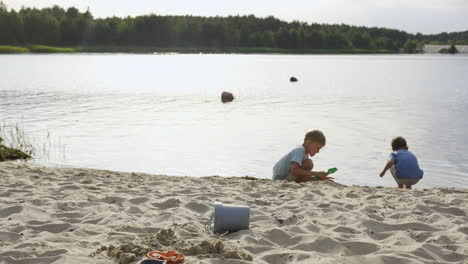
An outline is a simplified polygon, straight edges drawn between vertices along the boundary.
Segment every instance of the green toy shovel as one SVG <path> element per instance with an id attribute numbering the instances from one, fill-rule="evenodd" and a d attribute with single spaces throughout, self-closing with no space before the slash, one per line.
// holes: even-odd
<path id="1" fill-rule="evenodd" d="M 338 170 L 336 167 L 334 167 L 329 169 L 328 168 L 327 175 L 334 173 Z"/>
<path id="2" fill-rule="evenodd" d="M 328 169 L 327 174 L 328 175 L 329 175 L 336 172 L 338 169 L 335 167 Z M 312 178 L 315 180 L 320 180 L 320 177 L 316 176 Z"/>

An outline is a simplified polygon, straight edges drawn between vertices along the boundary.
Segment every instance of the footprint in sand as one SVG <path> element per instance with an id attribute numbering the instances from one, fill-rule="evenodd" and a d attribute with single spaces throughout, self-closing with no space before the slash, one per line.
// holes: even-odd
<path id="1" fill-rule="evenodd" d="M 457 216 L 466 216 L 466 213 L 462 210 L 458 208 L 454 207 L 449 207 L 433 206 L 427 207 L 437 213 L 447 214 Z"/>
<path id="2" fill-rule="evenodd" d="M 35 230 L 41 232 L 60 233 L 66 230 L 71 227 L 73 226 L 67 223 L 63 223 L 61 224 L 48 224 L 37 226 L 29 226 L 29 229 Z"/>
<path id="3" fill-rule="evenodd" d="M 18 240 L 22 237 L 20 234 L 12 232 L 0 232 L 0 241 L 10 242 L 8 243 L 14 242 Z"/>
<path id="4" fill-rule="evenodd" d="M 58 250 L 54 250 L 46 251 L 42 253 L 37 255 L 39 257 L 47 257 L 58 256 L 69 252 L 65 249 L 56 249 Z"/>
<path id="5" fill-rule="evenodd" d="M 344 255 L 350 256 L 355 255 L 365 255 L 373 253 L 379 250 L 379 246 L 375 244 L 363 242 L 346 242 L 341 244 L 344 246 L 342 247 L 347 248 L 343 251 Z"/>
<path id="6" fill-rule="evenodd" d="M 313 251 L 322 253 L 333 254 L 337 254 L 343 251 L 343 247 L 340 242 L 334 239 L 327 237 L 325 237 L 321 236 L 314 241 L 312 242 L 304 242 L 292 248 L 293 249 L 298 250 L 309 251 L 307 252 Z"/>
<path id="7" fill-rule="evenodd" d="M 412 223 L 396 224 L 388 224 L 377 221 L 371 220 L 366 220 L 368 221 L 363 221 L 362 225 L 365 229 L 372 230 L 375 232 L 401 231 L 411 230 L 416 231 L 439 231 L 440 229 L 431 226 L 423 223 L 417 222 Z"/>
<path id="8" fill-rule="evenodd" d="M 311 258 L 311 256 L 307 254 L 303 253 L 291 252 L 292 253 L 271 254 L 262 257 L 261 259 L 270 264 L 277 264 L 296 263 Z M 300 263 L 304 263 L 306 262 L 302 262 Z M 313 263 L 315 262 L 311 262 L 309 263 Z"/>
<path id="9" fill-rule="evenodd" d="M 271 230 L 264 233 L 264 237 L 270 241 L 278 245 L 283 246 L 290 246 L 295 245 L 302 239 L 299 237 L 293 237 L 288 233 L 281 229 L 275 228 Z"/>
<path id="10" fill-rule="evenodd" d="M 138 197 L 136 198 L 135 198 L 128 200 L 130 203 L 137 205 L 145 203 L 150 200 L 149 198 L 145 197 Z"/>
<path id="11" fill-rule="evenodd" d="M 103 199 L 101 199 L 102 202 L 110 204 L 120 204 L 124 201 L 126 200 L 122 198 L 117 196 L 110 196 L 108 197 L 107 197 Z"/>
<path id="12" fill-rule="evenodd" d="M 186 204 L 185 203 L 184 207 L 190 210 L 200 214 L 204 214 L 212 209 L 208 206 L 202 203 L 196 202 L 190 202 Z"/>
<path id="13" fill-rule="evenodd" d="M 0 218 L 4 218 L 8 217 L 13 214 L 19 213 L 23 210 L 23 206 L 14 206 L 6 208 L 0 210 Z"/>
<path id="14" fill-rule="evenodd" d="M 179 199 L 175 198 L 170 198 L 160 203 L 152 203 L 153 206 L 157 208 L 162 210 L 171 208 L 178 207 L 180 206 L 181 202 Z"/>
<path id="15" fill-rule="evenodd" d="M 339 233 L 353 234 L 356 234 L 360 232 L 355 229 L 351 228 L 348 227 L 340 226 L 332 230 Z"/>

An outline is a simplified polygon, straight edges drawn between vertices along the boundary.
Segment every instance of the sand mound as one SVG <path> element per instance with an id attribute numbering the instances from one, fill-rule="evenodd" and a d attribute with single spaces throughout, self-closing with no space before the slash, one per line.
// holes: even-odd
<path id="1" fill-rule="evenodd" d="M 181 250 L 182 253 L 189 256 L 196 256 L 199 258 L 212 258 L 233 259 L 237 259 L 249 261 L 252 261 L 253 257 L 249 254 L 244 251 L 232 246 L 229 246 L 225 239 L 209 239 L 182 249 Z"/>
<path id="2" fill-rule="evenodd" d="M 201 241 L 194 240 L 182 241 L 176 234 L 173 229 L 161 229 L 157 234 L 150 234 L 141 239 L 116 245 L 102 246 L 94 252 L 89 255 L 92 257 L 103 257 L 121 264 L 126 264 L 131 263 L 137 259 L 141 259 L 146 258 L 148 252 L 155 251 L 165 252 L 169 250 L 175 250 L 182 253 L 187 256 L 194 256 L 200 259 L 208 258 L 237 259 L 251 261 L 253 256 L 240 249 L 232 246 L 226 239 L 209 239 Z"/>

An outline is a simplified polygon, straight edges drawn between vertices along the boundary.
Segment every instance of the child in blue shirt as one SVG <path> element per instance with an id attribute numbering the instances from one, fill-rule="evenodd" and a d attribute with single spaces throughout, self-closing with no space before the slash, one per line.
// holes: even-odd
<path id="1" fill-rule="evenodd" d="M 314 165 L 312 161 L 308 156 L 313 156 L 319 152 L 321 148 L 325 146 L 326 142 L 324 134 L 318 130 L 314 130 L 309 132 L 305 135 L 303 144 L 295 148 L 284 156 L 274 165 L 273 172 L 273 180 L 280 180 L 293 181 L 298 183 L 310 181 L 329 180 L 333 180 L 333 178 L 327 176 L 327 172 L 321 171 L 323 172 L 312 171 Z"/>
<path id="2" fill-rule="evenodd" d="M 391 169 L 390 170 L 394 178 L 397 183 L 399 188 L 403 188 L 404 185 L 407 189 L 411 189 L 412 185 L 416 184 L 423 176 L 424 172 L 420 169 L 417 158 L 408 149 L 406 141 L 403 137 L 396 137 L 392 139 L 391 144 L 393 152 L 390 155 L 390 160 L 389 160 L 380 174 L 380 178 L 384 176 L 387 170 Z"/>

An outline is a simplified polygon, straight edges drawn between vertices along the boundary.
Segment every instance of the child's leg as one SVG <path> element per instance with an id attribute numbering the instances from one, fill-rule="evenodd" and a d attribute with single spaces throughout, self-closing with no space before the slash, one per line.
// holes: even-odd
<path id="1" fill-rule="evenodd" d="M 400 179 L 400 183 L 401 182 L 405 185 L 406 189 L 412 189 L 412 185 L 416 184 L 419 180 L 420 179 L 407 178 L 409 179 Z"/>
<path id="2" fill-rule="evenodd" d="M 404 185 L 400 183 L 397 177 L 396 176 L 396 171 L 395 166 L 392 166 L 390 169 L 390 171 L 394 179 L 398 185 L 398 188 L 404 188 Z"/>
<path id="3" fill-rule="evenodd" d="M 302 163 L 302 169 L 311 171 L 312 170 L 314 165 L 313 164 L 312 160 L 307 158 Z M 294 176 L 290 171 L 286 178 L 287 181 L 298 182 L 301 182 L 299 181 L 298 181 L 298 177 Z"/>
<path id="4" fill-rule="evenodd" d="M 286 178 L 286 181 L 292 182 L 296 182 L 297 178 L 298 177 L 294 176 L 290 171 Z"/>
<path id="5" fill-rule="evenodd" d="M 302 162 L 302 169 L 311 171 L 313 169 L 314 165 L 311 159 L 308 158 L 306 159 Z"/>

